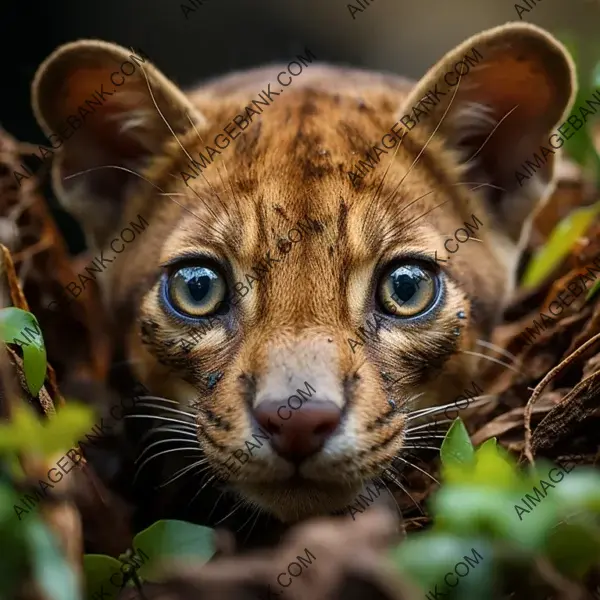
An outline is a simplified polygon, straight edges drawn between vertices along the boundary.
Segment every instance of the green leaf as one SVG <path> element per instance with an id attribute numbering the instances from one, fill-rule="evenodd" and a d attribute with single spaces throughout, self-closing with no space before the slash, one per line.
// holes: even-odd
<path id="1" fill-rule="evenodd" d="M 58 410 L 56 416 L 48 420 L 44 421 L 42 447 L 43 454 L 48 455 L 57 451 L 69 448 L 76 444 L 81 437 L 91 429 L 94 423 L 95 414 L 93 409 L 89 407 L 74 401 L 70 401 Z"/>
<path id="2" fill-rule="evenodd" d="M 598 62 L 594 67 L 594 68 L 592 72 L 592 87 L 598 89 L 596 88 L 600 88 L 600 62 Z"/>
<path id="3" fill-rule="evenodd" d="M 145 580 L 154 580 L 157 565 L 162 561 L 188 558 L 193 559 L 193 564 L 198 566 L 208 561 L 215 554 L 214 531 L 209 528 L 178 520 L 160 520 L 135 536 L 133 545 L 138 555 L 143 552 L 150 560 L 147 564 L 145 560 L 138 571 L 138 576 Z"/>
<path id="4" fill-rule="evenodd" d="M 527 552 L 539 552 L 543 547 L 550 530 L 559 520 L 557 506 L 549 499 L 545 499 L 531 511 L 519 514 L 515 507 L 521 504 L 521 498 L 532 489 L 523 488 L 516 492 L 503 491 L 498 489 L 470 486 L 444 485 L 432 500 L 432 507 L 436 515 L 435 529 L 467 536 L 483 536 L 487 539 L 510 543 Z"/>
<path id="5" fill-rule="evenodd" d="M 5 522 L 12 523 L 15 515 L 13 505 L 18 502 L 18 497 L 14 490 L 3 482 L 0 486 L 0 529 Z"/>
<path id="6" fill-rule="evenodd" d="M 11 453 L 26 451 L 39 453 L 45 456 L 50 456 L 56 452 L 71 448 L 82 434 L 89 430 L 93 422 L 93 412 L 91 408 L 74 403 L 70 403 L 61 409 L 55 417 L 42 421 L 29 405 L 23 404 L 15 407 L 10 423 L 0 423 L 0 452 Z"/>
<path id="7" fill-rule="evenodd" d="M 18 496 L 12 488 L 3 483 L 0 487 L 0 538 L 3 550 L 0 560 L 0 598 L 14 598 L 16 594 L 16 587 L 27 577 L 28 557 L 28 547 L 21 524 L 15 517 L 13 506 L 19 501 Z"/>
<path id="8" fill-rule="evenodd" d="M 445 466 L 455 464 L 469 465 L 474 463 L 474 449 L 468 433 L 464 424 L 460 418 L 456 418 L 449 429 L 443 441 L 440 451 L 440 455 L 442 462 Z"/>
<path id="9" fill-rule="evenodd" d="M 18 481 L 26 478 L 25 473 L 21 465 L 18 455 L 15 453 L 7 453 L 4 459 L 7 469 L 11 476 L 14 481 Z"/>
<path id="10" fill-rule="evenodd" d="M 91 554 L 86 554 L 83 558 L 83 566 L 85 577 L 85 596 L 86 600 L 91 600 L 102 597 L 108 600 L 117 600 L 122 585 L 114 585 L 119 584 L 123 579 L 122 575 L 118 575 L 112 582 L 113 575 L 121 573 L 121 569 L 122 563 L 113 557 L 103 555 Z"/>
<path id="11" fill-rule="evenodd" d="M 13 307 L 9 307 L 0 310 L 0 334 L 5 343 L 18 345 L 23 350 L 24 372 L 29 391 L 33 396 L 37 396 L 44 382 L 47 368 L 46 359 L 46 351 L 41 330 L 35 316 L 29 312 Z"/>
<path id="12" fill-rule="evenodd" d="M 593 92 L 600 84 L 600 65 L 596 65 L 590 73 L 587 67 L 583 68 L 583 60 L 578 41 L 569 35 L 561 36 L 562 41 L 566 45 L 574 60 L 579 88 L 573 105 L 575 108 L 572 114 L 577 114 L 577 107 L 586 105 L 586 101 L 590 98 Z M 566 140 L 564 146 L 569 156 L 585 169 L 591 166 L 595 173 L 596 182 L 600 182 L 600 160 L 591 136 L 589 124 L 593 117 L 588 122 L 586 118 L 586 125 L 579 130 L 572 133 L 570 138 Z M 594 54 L 588 47 L 584 56 L 590 56 Z M 600 52 L 600 47 L 595 50 Z"/>
<path id="13" fill-rule="evenodd" d="M 590 301 L 597 293 L 600 289 L 600 279 L 593 284 L 593 285 L 588 292 L 588 293 L 585 300 L 586 303 Z"/>
<path id="14" fill-rule="evenodd" d="M 505 522 L 509 523 L 514 520 L 513 496 L 507 493 L 492 489 L 484 489 L 467 485 L 455 485 L 447 484 L 442 486 L 435 496 L 431 499 L 431 506 L 436 517 L 435 524 L 436 529 L 457 533 L 466 536 L 483 534 L 492 538 L 497 538 L 506 528 Z"/>
<path id="15" fill-rule="evenodd" d="M 492 447 L 495 451 L 497 448 L 497 440 L 496 436 L 486 440 L 486 441 L 478 447 L 476 452 L 485 449 Z"/>
<path id="16" fill-rule="evenodd" d="M 546 552 L 558 571 L 571 578 L 580 579 L 587 573 L 590 568 L 600 560 L 600 533 L 597 528 L 581 523 L 561 523 L 549 533 Z"/>
<path id="17" fill-rule="evenodd" d="M 34 449 L 35 445 L 39 442 L 42 427 L 34 411 L 29 405 L 22 404 L 15 407 L 12 416 L 11 421 L 0 423 L 0 452 L 7 453 L 16 453 Z"/>
<path id="18" fill-rule="evenodd" d="M 475 464 L 470 469 L 460 465 L 444 465 L 443 472 L 443 478 L 446 483 L 471 485 L 477 487 L 482 487 L 507 491 L 513 491 L 524 486 L 525 478 L 519 474 L 515 465 L 505 450 L 492 444 L 484 443 L 475 452 Z"/>
<path id="19" fill-rule="evenodd" d="M 48 600 L 79 600 L 77 578 L 64 557 L 56 541 L 43 522 L 36 518 L 30 518 L 22 525 L 25 529 L 27 539 L 29 544 L 30 558 L 32 562 L 32 574 L 37 584 L 41 589 Z"/>
<path id="20" fill-rule="evenodd" d="M 401 574 L 419 584 L 427 598 L 439 597 L 450 598 L 491 598 L 494 584 L 494 553 L 489 541 L 478 538 L 463 538 L 450 534 L 430 531 L 410 537 L 391 552 L 391 558 L 395 567 Z M 444 578 L 448 573 L 452 573 L 459 562 L 464 562 L 468 557 L 471 567 L 467 576 L 450 578 L 450 582 L 460 581 L 455 590 L 448 585 Z"/>
<path id="21" fill-rule="evenodd" d="M 600 476 L 596 471 L 591 468 L 582 467 L 577 467 L 577 471 L 565 473 L 564 479 L 558 483 L 553 491 L 553 495 L 561 510 L 564 515 L 574 512 L 586 510 L 600 515 Z"/>
<path id="22" fill-rule="evenodd" d="M 527 267 L 522 283 L 524 288 L 533 288 L 543 282 L 546 278 L 561 262 L 568 254 L 577 241 L 587 230 L 600 211 L 600 201 L 591 206 L 575 209 L 555 227 L 544 246 L 537 251 Z"/>
<path id="23" fill-rule="evenodd" d="M 588 122 L 578 131 L 572 130 L 571 137 L 567 140 L 565 139 L 564 147 L 569 156 L 585 170 L 589 170 L 593 171 L 596 182 L 600 180 L 600 158 L 597 153 L 590 131 Z M 588 99 L 592 98 L 592 90 L 588 88 L 581 88 L 577 94 L 574 105 L 576 107 L 582 106 L 585 107 Z M 580 118 L 576 108 L 572 114 Z"/>
<path id="24" fill-rule="evenodd" d="M 516 465 L 505 450 L 495 444 L 486 442 L 479 447 L 475 453 L 475 468 L 470 482 L 480 485 L 507 490 L 514 490 L 519 489 L 524 480 L 517 469 Z"/>

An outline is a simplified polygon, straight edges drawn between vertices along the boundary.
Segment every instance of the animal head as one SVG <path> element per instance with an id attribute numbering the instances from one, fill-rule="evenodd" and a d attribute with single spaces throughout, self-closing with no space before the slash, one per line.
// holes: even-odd
<path id="1" fill-rule="evenodd" d="M 240 497 L 286 522 L 342 509 L 399 454 L 411 445 L 409 415 L 415 406 L 445 404 L 472 378 L 478 365 L 477 341 L 490 333 L 512 288 L 519 249 L 532 214 L 552 189 L 553 156 L 523 183 L 514 173 L 538 149 L 569 109 L 575 89 L 572 62 L 563 47 L 545 31 L 525 24 L 508 24 L 473 37 L 445 55 L 416 85 L 395 77 L 316 64 L 310 53 L 295 61 L 302 67 L 270 67 L 229 76 L 184 94 L 143 55 L 100 41 L 81 41 L 61 47 L 42 64 L 33 83 L 33 106 L 42 129 L 62 139 L 53 167 L 53 184 L 62 204 L 78 218 L 93 249 L 113 260 L 100 279 L 104 299 L 115 320 L 115 343 L 121 344 L 136 376 L 156 395 L 165 398 L 163 414 L 192 424 L 181 426 L 182 438 L 202 451 L 208 469 Z M 121 234 L 134 223 L 139 227 L 134 240 Z"/>

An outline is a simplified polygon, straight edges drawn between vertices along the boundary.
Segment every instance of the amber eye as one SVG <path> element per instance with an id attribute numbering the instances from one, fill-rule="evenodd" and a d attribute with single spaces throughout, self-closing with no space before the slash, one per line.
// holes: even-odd
<path id="1" fill-rule="evenodd" d="M 439 281 L 439 277 L 434 271 L 416 263 L 407 263 L 402 265 L 397 265 L 380 280 L 378 290 L 378 298 L 385 311 L 400 318 L 408 318 L 415 317 L 424 313 L 434 306 L 439 299 L 441 286 Z"/>
<path id="2" fill-rule="evenodd" d="M 188 317 L 196 318 L 205 317 L 215 312 L 224 299 L 226 292 L 226 286 L 224 278 L 214 270 L 205 266 L 189 266 L 178 269 L 170 276 L 167 282 L 167 298 L 174 309 Z"/>

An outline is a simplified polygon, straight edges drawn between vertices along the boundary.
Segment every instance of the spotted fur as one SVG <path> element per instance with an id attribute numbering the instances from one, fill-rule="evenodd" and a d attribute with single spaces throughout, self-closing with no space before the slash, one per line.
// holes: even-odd
<path id="1" fill-rule="evenodd" d="M 283 69 L 276 65 L 224 77 L 184 94 L 148 62 L 62 146 L 53 168 L 54 186 L 64 205 L 78 217 L 92 246 L 105 249 L 111 233 L 141 213 L 149 224 L 146 232 L 122 253 L 102 280 L 105 304 L 114 318 L 114 343 L 126 356 L 136 377 L 156 395 L 171 399 L 195 415 L 198 443 L 213 474 L 226 475 L 225 461 L 250 438 L 254 430 L 249 410 L 268 397 L 286 398 L 305 382 L 344 411 L 342 425 L 323 450 L 301 465 L 302 484 L 290 478 L 295 469 L 264 444 L 226 485 L 244 500 L 286 522 L 341 509 L 403 449 L 408 402 L 420 394 L 420 405 L 444 404 L 463 388 L 479 367 L 477 340 L 488 336 L 512 290 L 517 257 L 532 214 L 552 189 L 552 161 L 521 189 L 512 173 L 569 110 L 575 89 L 572 63 L 564 48 L 546 32 L 525 24 L 509 24 L 478 34 L 447 54 L 417 84 L 394 76 L 311 63 L 200 176 L 182 181 L 191 159 Z M 308 217 L 319 223 L 319 230 L 306 234 L 232 310 L 221 316 L 196 345 L 186 351 L 169 343 L 195 329 L 174 316 L 160 299 L 160 282 L 166 263 L 202 251 L 223 265 L 231 288 L 275 249 L 291 228 Z M 475 214 L 483 223 L 481 231 L 446 262 L 437 262 L 445 296 L 433 318 L 410 324 L 388 319 L 366 343 L 354 346 L 347 341 L 378 311 L 374 298 L 377 282 L 387 264 L 396 257 L 449 257 L 443 242 Z M 115 45 L 97 41 L 79 41 L 60 48 L 41 65 L 33 85 L 33 106 L 40 125 L 49 135 L 74 111 L 84 96 L 131 53 Z M 475 47 L 484 58 L 372 171 L 353 186 L 347 172 L 454 64 Z M 107 168 L 81 173 L 103 165 L 119 165 L 136 173 Z"/>

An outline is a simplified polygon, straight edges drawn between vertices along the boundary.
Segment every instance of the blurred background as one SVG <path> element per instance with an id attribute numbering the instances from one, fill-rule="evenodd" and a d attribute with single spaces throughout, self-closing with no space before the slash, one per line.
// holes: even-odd
<path id="1" fill-rule="evenodd" d="M 76 0 L 61 0 L 57 2 L 2 0 L 4 9 L 0 23 L 0 44 L 4 58 L 0 100 L 0 124 L 11 134 L 21 140 L 42 143 L 44 139 L 32 115 L 29 86 L 38 65 L 58 45 L 81 38 L 98 38 L 142 49 L 167 76 L 185 88 L 215 75 L 275 61 L 285 61 L 308 46 L 319 60 L 393 72 L 417 78 L 447 51 L 467 37 L 488 28 L 519 19 L 514 3 L 502 0 L 365 0 L 350 3 L 358 9 L 351 14 L 348 2 L 341 0 L 215 0 L 106 0 L 102 2 L 83 2 Z M 569 34 L 578 40 L 583 48 L 594 45 L 600 23 L 600 0 L 521 0 L 520 5 L 530 10 L 522 13 L 522 20 L 541 26 L 558 35 Z M 60 225 L 70 230 L 68 238 L 73 250 L 78 251 L 82 242 L 69 219 L 54 206 Z M 584 68 L 587 57 L 584 51 L 578 59 Z"/>

